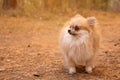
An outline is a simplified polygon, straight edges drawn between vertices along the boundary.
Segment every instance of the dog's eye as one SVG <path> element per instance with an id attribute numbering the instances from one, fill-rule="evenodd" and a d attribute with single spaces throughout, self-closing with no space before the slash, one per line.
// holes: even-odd
<path id="1" fill-rule="evenodd" d="M 78 31 L 79 29 L 79 27 L 77 26 L 75 26 L 75 30 Z"/>

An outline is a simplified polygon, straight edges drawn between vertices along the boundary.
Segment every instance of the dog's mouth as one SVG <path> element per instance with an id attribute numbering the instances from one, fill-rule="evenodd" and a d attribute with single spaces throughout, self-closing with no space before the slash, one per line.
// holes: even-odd
<path id="1" fill-rule="evenodd" d="M 74 36 L 77 35 L 77 34 L 69 32 L 69 34 Z"/>

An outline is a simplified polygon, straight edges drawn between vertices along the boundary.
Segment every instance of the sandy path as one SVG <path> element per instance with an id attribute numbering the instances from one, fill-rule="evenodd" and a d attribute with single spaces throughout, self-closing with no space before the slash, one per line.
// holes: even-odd
<path id="1" fill-rule="evenodd" d="M 21 17 L 23 18 L 15 17 L 0 17 L 0 80 L 120 80 L 120 17 L 115 17 L 113 21 L 108 15 L 104 21 L 104 17 L 100 18 L 100 22 L 101 26 L 103 39 L 102 43 L 101 52 L 98 56 L 98 65 L 94 70 L 92 74 L 88 74 L 85 72 L 83 67 L 79 68 L 76 75 L 69 75 L 64 67 L 58 46 L 58 40 L 59 30 L 63 24 L 68 18 L 63 19 L 61 18 L 57 20 L 45 19 L 42 20 L 37 18 L 38 19 L 31 18 Z"/>

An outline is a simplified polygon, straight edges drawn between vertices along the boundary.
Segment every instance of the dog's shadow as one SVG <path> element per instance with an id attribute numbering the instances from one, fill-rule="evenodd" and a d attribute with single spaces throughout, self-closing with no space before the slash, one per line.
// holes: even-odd
<path id="1" fill-rule="evenodd" d="M 77 66 L 76 69 L 77 73 L 86 73 L 85 68 L 85 66 Z"/>
<path id="2" fill-rule="evenodd" d="M 92 76 L 102 76 L 103 73 L 101 71 L 97 69 L 93 69 L 93 72 L 91 73 L 87 73 L 85 70 L 85 66 L 80 66 L 76 67 L 76 69 L 77 73 L 82 74 L 88 74 Z"/>

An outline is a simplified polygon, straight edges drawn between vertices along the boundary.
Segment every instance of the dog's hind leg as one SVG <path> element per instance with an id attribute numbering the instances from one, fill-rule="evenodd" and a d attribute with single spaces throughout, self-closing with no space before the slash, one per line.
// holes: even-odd
<path id="1" fill-rule="evenodd" d="M 94 62 L 95 64 L 94 59 L 94 58 L 91 59 L 86 62 L 86 64 L 85 69 L 87 73 L 92 73 L 92 69 L 95 68 Z"/>

